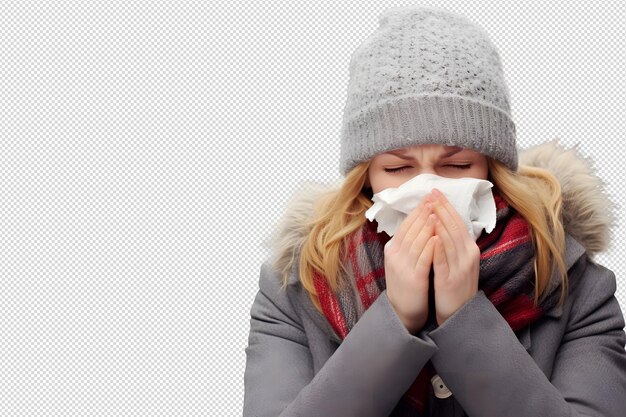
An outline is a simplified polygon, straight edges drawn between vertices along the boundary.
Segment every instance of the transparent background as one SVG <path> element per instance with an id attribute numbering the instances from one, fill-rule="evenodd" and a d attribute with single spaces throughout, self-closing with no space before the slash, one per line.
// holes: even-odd
<path id="1" fill-rule="evenodd" d="M 101 1 L 3 2 L 0 6 L 0 141 L 0 336 L 0 414 L 4 416 L 165 415 L 241 415 L 249 313 L 258 286 L 259 268 L 268 255 L 262 244 L 293 193 L 305 181 L 330 183 L 339 178 L 339 133 L 346 92 L 350 54 L 378 25 L 377 16 L 384 8 L 409 2 L 373 1 L 180 2 Z M 444 1 L 429 2 L 464 14 L 485 28 L 501 52 L 521 149 L 558 137 L 567 148 L 579 143 L 579 152 L 592 160 L 608 197 L 620 207 L 610 249 L 596 259 L 617 274 L 619 304 L 626 310 L 626 270 L 624 244 L 624 111 L 626 55 L 624 51 L 626 8 L 623 2 L 553 2 Z"/>

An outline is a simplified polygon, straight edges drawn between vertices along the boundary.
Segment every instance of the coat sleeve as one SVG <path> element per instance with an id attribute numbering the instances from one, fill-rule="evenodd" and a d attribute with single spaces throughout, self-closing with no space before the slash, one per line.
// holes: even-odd
<path id="1" fill-rule="evenodd" d="M 567 325 L 554 359 L 553 370 L 549 380 L 520 343 L 507 323 L 481 290 L 445 322 L 426 336 L 434 341 L 439 349 L 431 359 L 441 377 L 468 415 L 485 417 L 498 416 L 521 417 L 541 416 L 560 417 L 622 417 L 626 415 L 626 362 L 624 318 L 614 294 L 616 289 L 615 273 L 599 265 L 589 263 L 582 279 L 588 280 L 574 301 Z"/>
<path id="2" fill-rule="evenodd" d="M 388 301 L 385 290 L 365 312 L 333 354 L 314 376 L 313 361 L 307 336 L 289 296 L 290 288 L 285 291 L 280 287 L 278 276 L 266 261 L 262 267 L 258 291 L 250 311 L 251 317 L 244 378 L 244 417 L 315 416 L 341 416 L 382 417 L 390 414 L 400 398 L 411 385 L 424 365 L 437 349 L 432 341 L 426 341 L 409 333 Z"/>

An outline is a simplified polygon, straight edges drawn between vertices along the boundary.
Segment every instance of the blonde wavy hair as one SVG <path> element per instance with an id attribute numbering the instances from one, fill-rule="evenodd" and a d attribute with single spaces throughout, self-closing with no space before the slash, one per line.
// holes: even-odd
<path id="1" fill-rule="evenodd" d="M 542 168 L 520 164 L 516 172 L 511 170 L 497 160 L 487 157 L 490 180 L 509 204 L 528 221 L 535 253 L 534 261 L 535 281 L 534 305 L 537 306 L 548 287 L 549 280 L 557 267 L 562 284 L 559 305 L 564 305 L 568 292 L 568 280 L 564 257 L 565 253 L 565 236 L 561 215 L 562 203 L 560 183 L 553 174 Z M 348 237 L 362 226 L 367 220 L 364 214 L 366 210 L 372 206 L 371 189 L 364 188 L 371 159 L 358 165 L 349 172 L 340 188 L 323 193 L 316 202 L 313 215 L 309 223 L 311 230 L 302 245 L 299 260 L 300 281 L 310 297 L 317 310 L 323 313 L 313 281 L 315 272 L 325 277 L 332 291 L 336 291 L 343 282 L 345 273 L 342 256 L 347 249 Z"/>

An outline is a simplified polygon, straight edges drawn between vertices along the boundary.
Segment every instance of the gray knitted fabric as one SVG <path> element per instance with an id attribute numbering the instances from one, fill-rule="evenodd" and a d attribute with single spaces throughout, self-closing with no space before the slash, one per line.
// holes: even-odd
<path id="1" fill-rule="evenodd" d="M 515 172 L 518 163 L 515 126 L 510 114 L 509 91 L 505 81 L 499 55 L 486 32 L 482 28 L 461 15 L 433 6 L 405 6 L 385 9 L 379 16 L 379 28 L 362 43 L 351 56 L 349 82 L 341 135 L 340 172 L 345 175 L 358 164 L 380 153 L 408 146 L 430 143 L 459 146 L 473 149 L 500 161 Z"/>

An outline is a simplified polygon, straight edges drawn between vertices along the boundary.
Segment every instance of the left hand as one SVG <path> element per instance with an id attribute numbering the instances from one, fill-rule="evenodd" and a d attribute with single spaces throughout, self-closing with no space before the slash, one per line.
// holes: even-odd
<path id="1" fill-rule="evenodd" d="M 430 239 L 435 239 L 435 245 L 433 258 L 435 302 L 436 306 L 436 319 L 439 326 L 443 323 L 478 292 L 478 286 L 480 262 L 480 249 L 469 233 L 462 219 L 456 210 L 441 192 L 435 188 L 429 196 L 434 212 L 437 216 L 438 220 L 435 226 L 435 235 Z"/>

